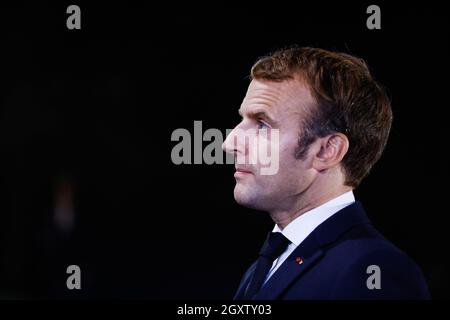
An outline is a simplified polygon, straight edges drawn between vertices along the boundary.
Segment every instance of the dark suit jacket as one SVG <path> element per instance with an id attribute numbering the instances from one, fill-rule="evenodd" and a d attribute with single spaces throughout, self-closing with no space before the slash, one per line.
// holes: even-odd
<path id="1" fill-rule="evenodd" d="M 426 282 L 420 270 L 413 260 L 384 238 L 371 224 L 365 213 L 361 203 L 357 201 L 336 213 L 316 228 L 294 251 L 270 278 L 258 293 L 254 296 L 253 300 L 281 299 L 429 299 L 429 294 Z M 240 300 L 256 266 L 255 262 L 247 271 L 242 279 L 234 299 Z M 374 278 L 377 274 L 381 289 L 373 288 Z M 367 268 L 372 265 L 379 266 L 379 273 L 375 274 L 372 269 Z"/>

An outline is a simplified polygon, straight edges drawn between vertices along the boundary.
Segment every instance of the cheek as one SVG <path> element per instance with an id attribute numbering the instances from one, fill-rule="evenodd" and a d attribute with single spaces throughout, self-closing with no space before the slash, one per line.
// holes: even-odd
<path id="1" fill-rule="evenodd" d="M 295 158 L 295 151 L 297 148 L 297 140 L 296 140 L 291 137 L 287 138 L 284 138 L 280 140 L 279 148 L 279 152 L 280 166 L 290 166 L 294 165 L 297 166 L 299 161 Z"/>
<path id="2" fill-rule="evenodd" d="M 283 145 L 280 150 L 279 174 L 278 175 L 280 180 L 287 184 L 291 186 L 296 185 L 303 184 L 308 178 L 309 173 L 308 168 L 307 161 L 301 160 L 295 158 L 295 153 L 296 143 L 289 142 Z"/>

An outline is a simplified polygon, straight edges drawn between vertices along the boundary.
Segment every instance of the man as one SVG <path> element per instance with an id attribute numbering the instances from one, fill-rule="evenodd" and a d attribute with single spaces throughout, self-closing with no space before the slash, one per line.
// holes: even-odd
<path id="1" fill-rule="evenodd" d="M 251 70 L 251 82 L 239 111 L 243 119 L 229 135 L 223 145 L 225 151 L 234 154 L 236 166 L 234 197 L 240 205 L 268 212 L 275 223 L 274 231 L 269 234 L 257 260 L 245 273 L 234 299 L 423 299 L 430 298 L 423 274 L 413 261 L 375 230 L 368 219 L 360 202 L 355 200 L 352 190 L 356 188 L 379 158 L 387 142 L 392 120 L 390 102 L 384 90 L 372 77 L 364 61 L 351 55 L 312 48 L 289 48 L 274 53 L 257 61 Z M 263 139 L 277 145 L 277 172 L 273 174 L 261 174 L 262 161 L 249 163 L 248 158 L 258 159 L 255 146 Z M 257 131 L 253 139 L 244 139 L 240 136 L 253 129 Z M 268 138 L 273 130 L 278 133 L 278 140 Z"/>

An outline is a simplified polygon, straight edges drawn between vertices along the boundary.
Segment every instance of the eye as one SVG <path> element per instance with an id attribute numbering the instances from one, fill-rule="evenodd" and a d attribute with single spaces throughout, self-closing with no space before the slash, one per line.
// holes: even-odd
<path id="1" fill-rule="evenodd" d="M 257 127 L 259 130 L 263 130 L 271 128 L 266 124 L 266 123 L 260 120 L 257 120 Z"/>

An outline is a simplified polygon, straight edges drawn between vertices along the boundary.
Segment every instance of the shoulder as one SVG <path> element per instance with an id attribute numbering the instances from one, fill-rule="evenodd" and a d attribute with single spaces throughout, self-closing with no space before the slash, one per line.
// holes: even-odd
<path id="1" fill-rule="evenodd" d="M 335 263 L 337 275 L 332 294 L 337 299 L 355 298 L 360 299 L 428 299 L 429 295 L 425 280 L 421 271 L 415 262 L 407 255 L 380 234 L 369 223 L 355 227 L 348 232 L 331 247 L 327 251 L 326 255 Z"/>

